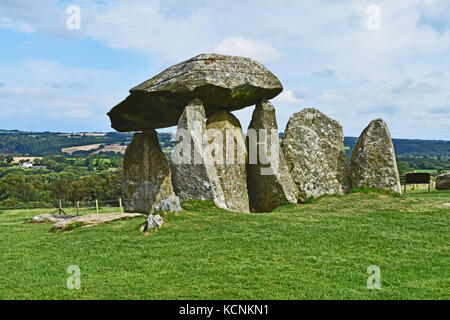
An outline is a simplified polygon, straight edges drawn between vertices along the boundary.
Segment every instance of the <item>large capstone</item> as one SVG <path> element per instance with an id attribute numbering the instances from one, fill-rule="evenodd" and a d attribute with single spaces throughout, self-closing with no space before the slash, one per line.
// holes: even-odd
<path id="1" fill-rule="evenodd" d="M 445 173 L 447 174 L 443 174 L 436 177 L 436 189 L 439 190 L 450 190 L 450 173 Z"/>
<path id="2" fill-rule="evenodd" d="M 236 212 L 249 212 L 249 202 L 247 184 L 247 167 L 248 155 L 246 147 L 245 140 L 239 120 L 227 111 L 221 111 L 208 118 L 206 127 L 207 131 L 207 140 L 204 160 L 209 162 L 206 166 L 212 166 L 215 168 L 220 187 L 224 198 L 224 206 L 220 204 L 218 205 L 225 209 Z"/>
<path id="3" fill-rule="evenodd" d="M 305 200 L 310 197 L 317 197 L 328 194 L 342 194 L 346 192 L 351 188 L 351 184 L 349 174 L 349 167 L 347 161 L 343 142 L 344 138 L 342 127 L 338 122 L 328 117 L 316 109 L 308 108 L 291 116 L 289 120 L 283 136 L 282 149 L 292 177 L 298 188 L 300 200 Z"/>
<path id="4" fill-rule="evenodd" d="M 172 179 L 175 192 L 180 198 L 181 201 L 193 199 L 214 201 L 218 207 L 227 208 L 221 185 L 218 178 L 215 166 L 209 160 L 205 158 L 206 128 L 206 120 L 205 113 L 202 101 L 198 99 L 194 99 L 185 108 L 179 120 L 176 135 L 176 145 L 172 154 Z"/>
<path id="5" fill-rule="evenodd" d="M 373 187 L 401 194 L 401 188 L 394 148 L 389 130 L 383 119 L 375 119 L 365 129 L 360 136 L 352 154 L 351 163 L 351 176 L 353 187 L 357 188 L 362 187 Z"/>
<path id="6" fill-rule="evenodd" d="M 113 108 L 108 114 L 114 129 L 124 132 L 129 131 L 140 131 L 168 127 L 176 125 L 186 105 L 194 98 L 198 98 L 203 101 L 207 117 L 221 110 L 236 110 L 253 105 L 262 99 L 270 99 L 278 95 L 283 89 L 281 84 L 277 77 L 259 63 L 247 58 L 214 54 L 201 54 L 191 59 L 172 66 L 156 76 L 131 89 L 130 94 L 125 100 Z"/>
<path id="7" fill-rule="evenodd" d="M 123 192 L 125 199 L 125 212 L 136 212 L 149 214 L 153 211 L 155 206 L 171 196 L 175 196 L 172 185 L 171 178 L 171 174 L 168 162 L 162 151 L 158 139 L 156 130 L 152 130 L 141 133 L 135 133 L 132 142 L 127 148 L 123 162 L 123 176 L 124 180 L 123 187 Z"/>
<path id="8" fill-rule="evenodd" d="M 268 100 L 264 100 L 256 105 L 247 133 L 248 138 L 249 160 L 247 178 L 250 206 L 251 210 L 255 212 L 269 212 L 281 205 L 297 202 L 297 188 L 291 176 L 290 172 L 279 144 L 279 135 L 274 106 Z"/>

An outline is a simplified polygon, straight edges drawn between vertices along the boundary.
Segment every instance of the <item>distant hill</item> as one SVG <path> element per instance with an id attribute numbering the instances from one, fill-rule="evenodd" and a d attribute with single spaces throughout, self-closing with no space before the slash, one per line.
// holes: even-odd
<path id="1" fill-rule="evenodd" d="M 406 157 L 410 158 L 421 157 L 442 158 L 446 159 L 450 158 L 450 141 L 438 140 L 430 140 L 408 139 L 393 139 L 394 146 L 397 157 Z M 354 137 L 344 137 L 344 145 L 350 147 L 347 153 L 351 154 L 357 142 L 358 138 Z"/>
<path id="2" fill-rule="evenodd" d="M 396 153 L 398 167 L 401 174 L 419 170 L 425 170 L 431 173 L 436 172 L 439 170 L 450 171 L 450 141 L 436 140 L 403 139 L 393 139 L 394 148 Z M 349 161 L 350 161 L 353 150 L 357 142 L 357 138 L 353 137 L 344 137 L 344 145 L 349 148 L 345 150 Z"/>
<path id="3" fill-rule="evenodd" d="M 90 145 L 97 145 L 101 146 L 115 144 L 127 145 L 132 139 L 132 134 L 112 132 L 110 133 L 72 133 L 48 132 L 29 132 L 13 130 L 0 130 L 0 154 L 6 155 L 15 154 L 27 156 L 43 156 L 64 154 L 60 151 L 64 148 L 69 148 Z"/>
<path id="4" fill-rule="evenodd" d="M 130 143 L 133 135 L 132 133 L 120 133 L 116 132 L 104 133 L 72 133 L 50 132 L 36 132 L 12 130 L 0 130 L 0 154 L 7 155 L 42 156 L 63 154 L 62 149 L 93 145 L 98 145 L 107 150 L 115 150 L 111 147 L 107 148 L 104 147 L 113 145 L 117 149 Z M 393 141 L 397 157 L 408 158 L 416 158 L 427 157 L 440 159 L 446 161 L 450 158 L 450 141 L 434 140 L 402 139 L 393 139 Z M 173 148 L 174 142 L 171 138 L 171 133 L 159 133 L 160 144 L 164 148 Z M 347 148 L 347 155 L 350 156 L 356 144 L 358 138 L 352 137 L 345 137 L 344 144 Z M 95 152 L 100 150 L 91 150 L 83 151 L 83 148 L 79 148 L 78 153 Z M 279 137 L 282 138 L 282 132 Z M 73 155 L 77 155 L 76 151 Z"/>

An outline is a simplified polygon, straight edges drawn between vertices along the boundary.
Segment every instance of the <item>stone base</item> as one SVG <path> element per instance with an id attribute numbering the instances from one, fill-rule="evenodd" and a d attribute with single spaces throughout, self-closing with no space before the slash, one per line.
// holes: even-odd
<path id="1" fill-rule="evenodd" d="M 153 211 L 154 207 L 167 198 L 175 195 L 173 191 L 170 168 L 167 160 L 161 149 L 156 130 L 152 130 L 141 133 L 134 134 L 133 141 L 127 148 L 123 162 L 123 184 L 124 206 L 126 212 L 135 212 L 149 214 Z"/>

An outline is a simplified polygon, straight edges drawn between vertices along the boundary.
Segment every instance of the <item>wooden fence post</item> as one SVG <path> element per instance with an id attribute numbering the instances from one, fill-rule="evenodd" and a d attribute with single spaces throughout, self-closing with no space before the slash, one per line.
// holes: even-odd
<path id="1" fill-rule="evenodd" d="M 76 214 L 78 217 L 79 213 L 79 201 L 77 201 L 76 204 Z"/>
<path id="2" fill-rule="evenodd" d="M 99 212 L 99 208 L 98 201 L 96 198 L 96 212 L 98 215 Z"/>
<path id="3" fill-rule="evenodd" d="M 120 213 L 123 213 L 122 200 L 120 197 L 119 199 Z"/>

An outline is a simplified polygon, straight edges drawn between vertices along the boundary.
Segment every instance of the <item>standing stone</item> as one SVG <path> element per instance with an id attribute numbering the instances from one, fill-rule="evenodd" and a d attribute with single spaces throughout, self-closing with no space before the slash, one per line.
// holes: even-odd
<path id="1" fill-rule="evenodd" d="M 305 200 L 310 197 L 317 197 L 328 194 L 342 194 L 346 192 L 350 189 L 351 185 L 349 173 L 349 167 L 347 161 L 343 142 L 344 138 L 342 127 L 338 122 L 328 117 L 319 111 L 313 108 L 307 108 L 291 116 L 284 133 L 282 148 L 285 157 L 293 179 L 298 188 L 300 200 Z"/>
<path id="2" fill-rule="evenodd" d="M 255 212 L 269 212 L 281 205 L 292 203 L 297 203 L 297 197 L 298 193 L 297 188 L 292 178 L 283 154 L 280 149 L 278 129 L 274 107 L 268 100 L 263 100 L 256 105 L 247 133 L 249 153 L 250 153 L 247 177 L 250 205 L 251 210 Z"/>
<path id="3" fill-rule="evenodd" d="M 123 191 L 125 199 L 125 212 L 136 212 L 150 214 L 153 210 L 155 206 L 171 196 L 175 196 L 172 185 L 171 178 L 171 174 L 168 162 L 162 151 L 158 139 L 156 130 L 151 130 L 141 133 L 135 133 L 132 142 L 127 148 L 123 162 L 123 174 L 124 178 Z"/>
<path id="4" fill-rule="evenodd" d="M 224 199 L 225 209 L 236 212 L 249 212 L 249 202 L 247 184 L 247 166 L 248 156 L 243 133 L 239 120 L 228 111 L 221 111 L 208 118 L 206 127 L 207 131 L 207 141 L 205 153 L 205 161 L 209 162 L 206 166 L 214 166 L 216 170 L 220 187 L 223 193 Z"/>
<path id="5" fill-rule="evenodd" d="M 351 160 L 351 177 L 354 188 L 363 187 L 374 187 L 390 191 L 401 194 L 401 188 L 394 148 L 389 130 L 383 119 L 375 119 L 365 129 L 360 136 L 353 152 Z"/>
<path id="6" fill-rule="evenodd" d="M 180 198 L 181 201 L 192 199 L 214 201 L 218 207 L 226 208 L 225 200 L 215 167 L 205 158 L 204 149 L 205 145 L 204 136 L 206 132 L 206 120 L 205 113 L 202 101 L 198 99 L 194 99 L 185 108 L 178 122 L 177 135 L 177 143 L 172 154 L 173 165 L 172 168 L 172 179 L 175 192 Z"/>
<path id="7" fill-rule="evenodd" d="M 439 190 L 450 190 L 450 173 L 445 173 L 447 174 L 443 174 L 436 177 L 436 189 Z"/>

